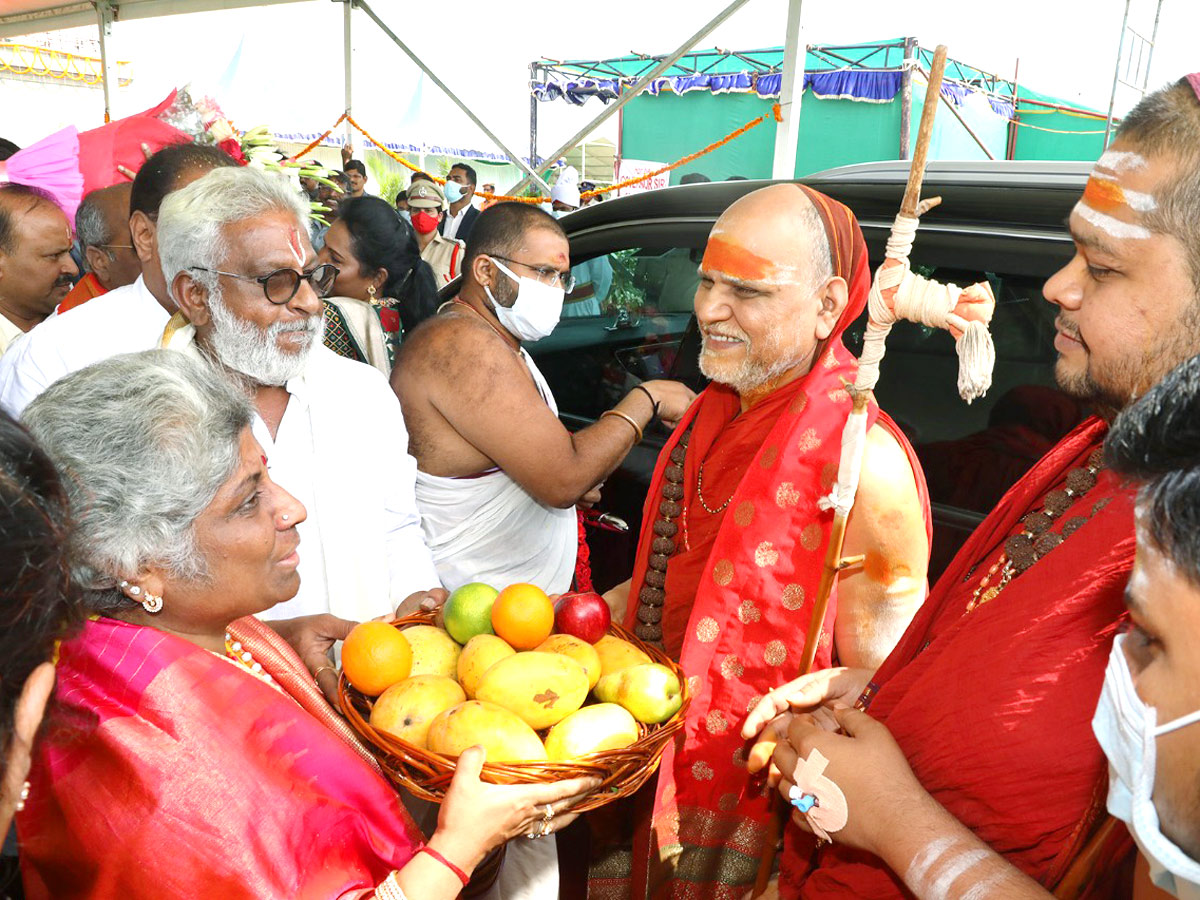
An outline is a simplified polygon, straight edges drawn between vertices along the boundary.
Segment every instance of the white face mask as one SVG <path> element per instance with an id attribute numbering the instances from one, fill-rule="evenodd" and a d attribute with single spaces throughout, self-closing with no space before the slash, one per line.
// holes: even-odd
<path id="1" fill-rule="evenodd" d="M 1156 768 L 1156 740 L 1160 736 L 1200 721 L 1200 710 L 1159 725 L 1155 708 L 1147 706 L 1137 694 L 1122 645 L 1127 636 L 1119 635 L 1114 642 L 1093 724 L 1093 731 L 1110 764 L 1107 810 L 1126 824 L 1147 861 L 1154 884 L 1183 900 L 1200 900 L 1200 863 L 1190 857 L 1161 832 L 1158 815 L 1152 800 Z"/>
<path id="2" fill-rule="evenodd" d="M 489 287 L 484 288 L 499 321 L 508 331 L 523 341 L 537 341 L 550 335 L 560 320 L 565 293 L 562 288 L 546 285 L 534 278 L 516 275 L 493 257 L 488 257 L 501 272 L 518 283 L 517 297 L 511 307 L 504 307 L 496 301 Z"/>

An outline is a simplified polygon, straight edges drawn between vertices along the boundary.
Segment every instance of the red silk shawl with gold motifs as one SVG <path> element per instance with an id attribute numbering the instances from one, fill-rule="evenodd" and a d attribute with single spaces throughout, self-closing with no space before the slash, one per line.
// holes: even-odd
<path id="1" fill-rule="evenodd" d="M 735 492 L 717 534 L 691 609 L 679 663 L 688 677 L 691 700 L 681 737 L 664 752 L 655 801 L 652 844 L 639 838 L 634 847 L 634 891 L 646 877 L 655 894 L 684 897 L 738 896 L 753 880 L 770 816 L 769 794 L 762 780 L 751 781 L 745 767 L 746 744 L 737 733 L 749 708 L 770 689 L 796 676 L 830 535 L 834 512 L 819 510 L 818 501 L 836 477 L 843 428 L 851 405 L 843 383 L 854 379 L 858 363 L 842 344 L 841 334 L 865 307 L 870 280 L 865 243 L 853 214 L 845 205 L 803 187 L 820 214 L 829 240 L 834 272 L 849 285 L 849 303 L 811 372 L 786 388 L 796 394 L 773 424 Z M 718 429 L 734 415 L 737 398 L 731 392 L 708 389 L 693 404 L 660 454 L 645 508 L 626 625 L 634 628 L 670 451 L 687 429 L 695 427 L 689 448 L 684 504 L 695 481 L 693 453 L 704 452 L 696 436 Z M 817 669 L 831 665 L 831 630 L 837 608 L 834 589 L 815 661 Z M 924 502 L 923 478 L 909 446 L 885 415 L 879 418 L 908 451 Z M 880 414 L 873 401 L 868 410 L 869 426 Z"/>
<path id="2" fill-rule="evenodd" d="M 290 898 L 294 900 L 363 900 L 390 873 L 412 858 L 422 839 L 394 791 L 319 695 L 296 655 L 269 629 L 252 619 L 237 620 L 229 628 L 286 692 L 270 687 L 231 661 L 159 630 L 99 617 L 61 646 L 55 693 L 45 731 L 35 748 L 29 800 L 17 819 L 26 894 L 29 898 Z"/>

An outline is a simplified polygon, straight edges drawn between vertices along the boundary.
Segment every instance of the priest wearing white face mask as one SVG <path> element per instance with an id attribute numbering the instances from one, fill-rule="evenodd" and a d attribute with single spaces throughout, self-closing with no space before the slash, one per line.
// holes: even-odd
<path id="1" fill-rule="evenodd" d="M 552 593 L 570 589 L 578 541 L 574 507 L 620 463 L 656 414 L 669 424 L 680 418 L 694 394 L 675 382 L 651 381 L 635 388 L 594 425 L 572 434 L 558 420 L 554 396 L 521 343 L 549 336 L 561 316 L 565 292 L 571 287 L 568 242 L 559 224 L 543 211 L 523 204 L 501 202 L 481 214 L 465 250 L 461 294 L 406 339 L 390 381 L 401 400 L 410 434 L 410 450 L 418 462 L 417 497 L 427 541 L 444 584 L 451 588 L 474 580 L 501 586 L 520 581 L 531 582 Z"/>

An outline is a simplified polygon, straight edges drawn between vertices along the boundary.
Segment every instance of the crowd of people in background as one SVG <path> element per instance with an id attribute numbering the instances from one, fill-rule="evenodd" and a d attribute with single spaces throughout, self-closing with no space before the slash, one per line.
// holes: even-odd
<path id="1" fill-rule="evenodd" d="M 530 582 L 555 595 L 579 583 L 580 515 L 656 420 L 672 430 L 655 463 L 631 572 L 603 596 L 617 622 L 682 665 L 691 701 L 655 777 L 619 816 L 587 820 L 598 831 L 585 872 L 592 897 L 739 897 L 749 894 L 763 850 L 782 850 L 767 889 L 781 897 L 1009 900 L 1072 896 L 1196 897 L 1200 885 L 1200 637 L 1200 73 L 1147 95 L 1123 121 L 1067 220 L 1075 254 L 1043 287 L 1054 312 L 1058 386 L 1090 413 L 1005 493 L 933 586 L 926 581 L 933 529 L 924 473 L 906 437 L 868 393 L 852 392 L 858 362 L 842 339 L 868 302 L 870 268 L 865 237 L 851 208 L 801 183 L 754 185 L 720 214 L 702 251 L 692 303 L 704 390 L 665 379 L 635 383 L 591 424 L 570 432 L 527 345 L 550 336 L 564 316 L 598 314 L 613 280 L 595 259 L 574 263 L 561 218 L 586 205 L 591 187 L 566 166 L 546 203 L 477 202 L 477 170 L 458 162 L 440 179 L 418 171 L 396 198 L 373 197 L 367 167 L 346 153 L 341 172 L 301 180 L 241 164 L 217 146 L 168 141 L 73 205 L 34 184 L 0 183 L 0 731 L 4 752 L 0 828 L 15 816 L 26 897 L 301 897 L 543 900 L 562 896 L 558 836 L 600 778 L 504 786 L 481 781 L 482 747 L 464 750 L 440 808 L 396 792 L 336 708 L 335 646 L 360 622 L 434 610 L 461 584 Z M 861 477 L 838 525 L 844 426 L 851 409 L 863 417 Z M 824 552 L 844 525 L 844 555 L 834 582 Z M 784 674 L 810 649 L 816 666 L 796 681 Z M 779 800 L 791 814 L 778 839 L 771 828 Z"/>

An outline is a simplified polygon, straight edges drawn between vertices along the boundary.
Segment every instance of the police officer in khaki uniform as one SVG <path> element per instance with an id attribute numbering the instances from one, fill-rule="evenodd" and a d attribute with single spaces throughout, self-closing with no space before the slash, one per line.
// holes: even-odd
<path id="1" fill-rule="evenodd" d="M 464 246 L 462 241 L 446 238 L 438 232 L 438 225 L 444 216 L 445 198 L 439 185 L 431 181 L 419 180 L 410 184 L 407 197 L 411 223 L 416 233 L 422 259 L 432 268 L 436 282 L 439 288 L 458 276 L 461 268 Z"/>

